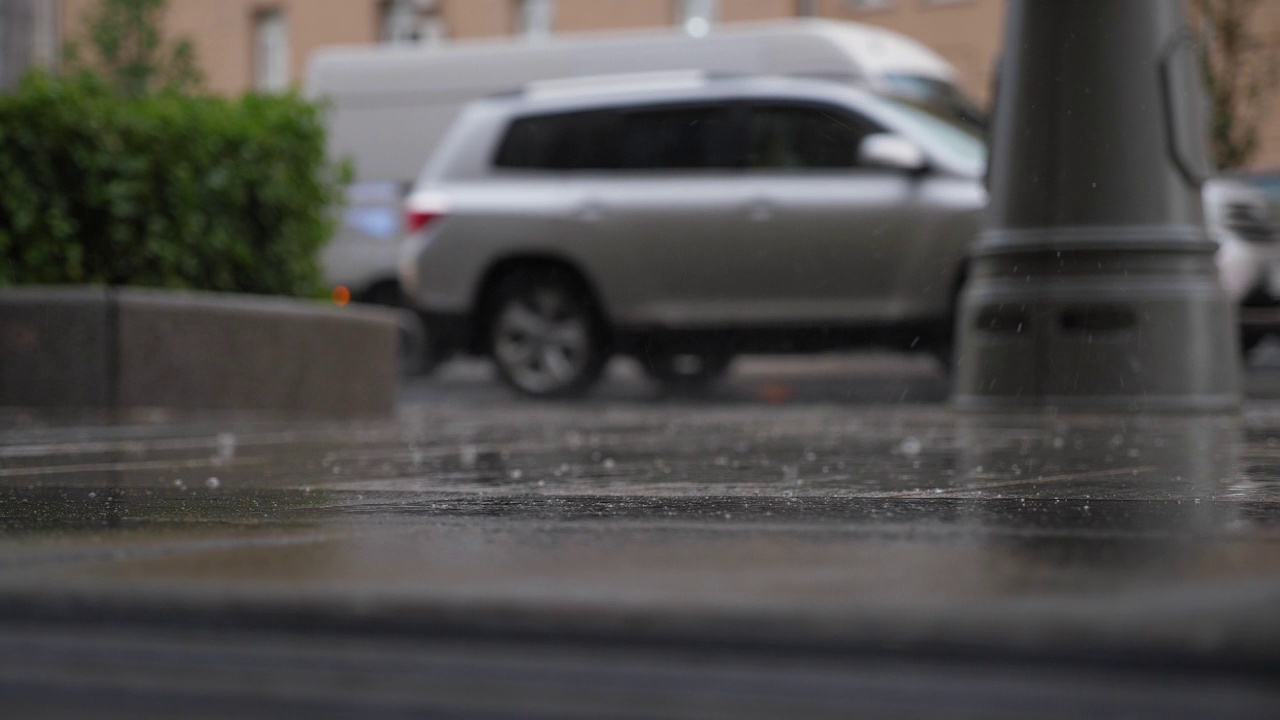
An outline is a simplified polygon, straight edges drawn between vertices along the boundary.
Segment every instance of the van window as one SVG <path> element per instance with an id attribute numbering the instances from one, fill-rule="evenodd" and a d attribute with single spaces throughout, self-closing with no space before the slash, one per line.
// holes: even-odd
<path id="1" fill-rule="evenodd" d="M 681 106 L 552 114 L 519 118 L 511 123 L 495 157 L 494 166 L 501 168 L 555 170 L 603 170 L 648 171 L 710 169 L 741 167 L 740 153 L 735 151 L 734 143 L 737 136 L 731 122 L 731 109 L 725 106 Z"/>
<path id="2" fill-rule="evenodd" d="M 818 106 L 777 104 L 752 106 L 749 111 L 748 128 L 747 167 L 757 169 L 832 169 L 856 167 L 858 163 L 858 148 L 863 138 L 877 130 L 872 123 L 845 110 Z"/>

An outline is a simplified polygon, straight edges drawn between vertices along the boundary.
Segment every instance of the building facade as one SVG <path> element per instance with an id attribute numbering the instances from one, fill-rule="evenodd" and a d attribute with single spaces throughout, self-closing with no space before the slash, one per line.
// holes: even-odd
<path id="1" fill-rule="evenodd" d="M 46 66 L 56 64 L 59 53 L 59 23 L 55 5 L 47 0 L 0 0 L 0 90 L 12 89 L 32 66 Z"/>
<path id="2" fill-rule="evenodd" d="M 232 94 L 250 89 L 279 89 L 301 82 L 309 55 L 314 49 L 327 45 L 387 42 L 437 42 L 509 36 L 535 42 L 556 34 L 673 26 L 697 37 L 718 24 L 806 16 L 848 20 L 881 26 L 911 36 L 934 49 L 958 69 L 960 85 L 981 103 L 989 101 L 995 64 L 1001 48 L 1006 0 L 216 0 L 169 0 L 165 24 L 170 37 L 182 36 L 192 39 L 211 90 Z M 1255 166 L 1280 167 L 1280 102 L 1273 103 L 1262 144 Z M 58 31 L 63 38 L 76 36 L 85 12 L 97 0 L 59 0 Z M 1264 3 L 1256 29 L 1264 41 L 1280 45 L 1280 0 Z"/>

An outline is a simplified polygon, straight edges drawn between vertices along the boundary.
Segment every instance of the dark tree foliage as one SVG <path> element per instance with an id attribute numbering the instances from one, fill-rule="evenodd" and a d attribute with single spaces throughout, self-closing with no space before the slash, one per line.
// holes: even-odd
<path id="1" fill-rule="evenodd" d="M 0 283 L 87 283 L 311 296 L 320 293 L 319 250 L 333 232 L 334 207 L 339 203 L 346 170 L 327 161 L 322 109 L 294 94 L 272 95 L 251 93 L 237 99 L 195 93 L 198 77 L 189 44 L 166 44 L 156 27 L 164 0 L 101 0 L 86 27 L 94 56 L 58 75 L 31 72 L 15 92 L 0 96 Z"/>
<path id="2" fill-rule="evenodd" d="M 184 39 L 169 43 L 161 35 L 160 24 L 166 5 L 166 0 L 101 0 L 89 13 L 86 20 L 86 37 L 83 41 L 70 43 L 66 50 L 68 65 L 71 69 L 91 69 L 100 74 L 120 92 L 129 97 L 138 97 L 151 92 L 164 91 L 188 92 L 198 90 L 202 80 L 191 41 Z M 85 44 L 90 52 L 84 53 Z"/>

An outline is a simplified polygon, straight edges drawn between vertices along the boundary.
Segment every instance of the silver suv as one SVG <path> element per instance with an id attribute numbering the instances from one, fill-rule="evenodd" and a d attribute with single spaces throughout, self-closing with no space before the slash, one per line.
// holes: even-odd
<path id="1" fill-rule="evenodd" d="M 722 374 L 736 353 L 819 350 L 872 344 L 947 353 L 954 302 L 987 196 L 981 183 L 986 151 L 981 141 L 920 111 L 843 84 L 789 79 L 709 79 L 695 74 L 597 82 L 578 80 L 539 84 L 517 94 L 475 102 L 456 122 L 407 201 L 409 229 L 401 264 L 401 284 L 438 339 L 461 350 L 492 355 L 502 379 L 525 394 L 552 397 L 587 391 L 613 353 L 634 354 L 655 378 L 693 384 Z"/>

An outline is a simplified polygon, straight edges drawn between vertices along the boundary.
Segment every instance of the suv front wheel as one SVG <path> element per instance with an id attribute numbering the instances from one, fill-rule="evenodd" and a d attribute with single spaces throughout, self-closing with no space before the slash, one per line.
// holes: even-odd
<path id="1" fill-rule="evenodd" d="M 589 293 L 569 273 L 555 270 L 518 271 L 501 280 L 494 292 L 488 326 L 490 351 L 500 376 L 511 387 L 530 396 L 546 398 L 574 397 L 585 393 L 598 379 L 609 358 L 606 328 L 595 309 Z"/>

